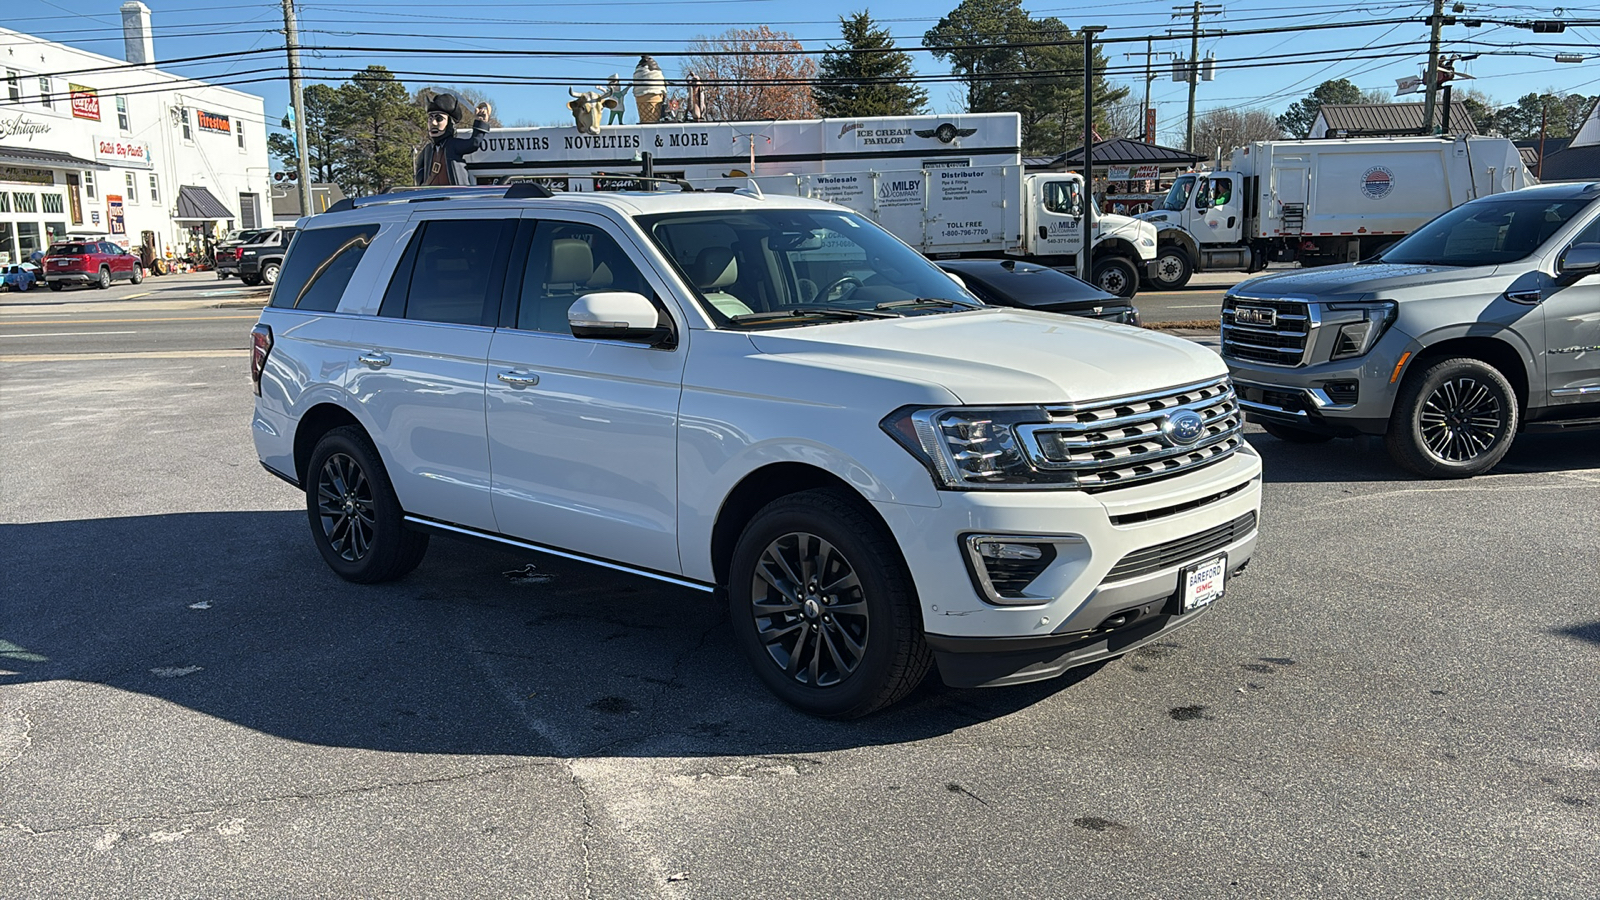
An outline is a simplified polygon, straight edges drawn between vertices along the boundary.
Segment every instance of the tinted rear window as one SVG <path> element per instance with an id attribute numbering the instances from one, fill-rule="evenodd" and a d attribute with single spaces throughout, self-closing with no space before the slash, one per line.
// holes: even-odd
<path id="1" fill-rule="evenodd" d="M 380 228 L 377 224 L 314 229 L 299 233 L 289 248 L 278 280 L 273 289 L 269 305 L 278 308 L 293 308 L 324 312 L 335 310 L 358 263 Z"/>
<path id="2" fill-rule="evenodd" d="M 62 244 L 53 246 L 47 251 L 47 255 L 55 256 L 76 255 L 82 255 L 88 252 L 84 244 Z"/>

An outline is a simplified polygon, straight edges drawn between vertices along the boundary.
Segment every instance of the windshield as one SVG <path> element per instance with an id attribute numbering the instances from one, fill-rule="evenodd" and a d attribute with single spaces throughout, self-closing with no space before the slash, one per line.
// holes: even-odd
<path id="1" fill-rule="evenodd" d="M 849 319 L 950 312 L 982 305 L 979 301 L 929 261 L 867 219 L 847 212 L 778 209 L 671 214 L 640 218 L 642 226 L 695 290 L 714 321 L 739 327 L 783 327 Z"/>
<path id="2" fill-rule="evenodd" d="M 1170 189 L 1163 203 L 1161 208 L 1170 211 L 1183 211 L 1198 176 L 1192 175 L 1184 175 L 1177 178 Z"/>
<path id="3" fill-rule="evenodd" d="M 1520 260 L 1530 255 L 1573 217 L 1593 201 L 1585 198 L 1557 199 L 1529 197 L 1509 198 L 1465 204 L 1438 217 L 1381 254 L 1377 262 L 1470 267 L 1501 264 Z"/>

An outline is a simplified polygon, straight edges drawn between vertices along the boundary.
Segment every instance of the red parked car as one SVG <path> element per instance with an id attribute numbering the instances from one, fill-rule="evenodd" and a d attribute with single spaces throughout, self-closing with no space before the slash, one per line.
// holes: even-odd
<path id="1" fill-rule="evenodd" d="M 68 241 L 52 245 L 46 253 L 42 266 L 42 273 L 51 290 L 57 292 L 68 284 L 86 284 L 105 289 L 115 280 L 130 280 L 134 285 L 142 282 L 145 272 L 137 256 L 112 243 L 101 241 Z"/>

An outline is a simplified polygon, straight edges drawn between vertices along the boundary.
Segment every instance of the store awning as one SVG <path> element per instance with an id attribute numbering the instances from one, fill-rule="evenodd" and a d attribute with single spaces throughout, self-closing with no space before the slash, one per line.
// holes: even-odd
<path id="1" fill-rule="evenodd" d="M 239 218 L 232 212 L 204 186 L 180 186 L 177 201 L 177 215 L 173 217 L 175 221 L 206 221 L 233 220 Z"/>
<path id="2" fill-rule="evenodd" d="M 15 147 L 0 148 L 0 165 L 10 166 L 79 169 L 102 171 L 109 171 L 110 167 L 105 164 L 81 158 L 62 152 L 49 150 Z"/>

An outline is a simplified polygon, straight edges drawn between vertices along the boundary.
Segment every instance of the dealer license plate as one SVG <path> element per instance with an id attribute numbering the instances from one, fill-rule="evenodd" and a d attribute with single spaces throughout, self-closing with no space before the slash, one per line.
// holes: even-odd
<path id="1" fill-rule="evenodd" d="M 1226 554 L 1206 560 L 1183 570 L 1182 601 L 1182 611 L 1187 612 L 1206 606 L 1222 596 L 1225 589 L 1227 562 Z"/>

